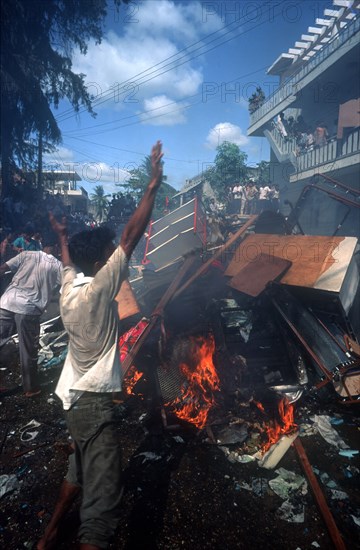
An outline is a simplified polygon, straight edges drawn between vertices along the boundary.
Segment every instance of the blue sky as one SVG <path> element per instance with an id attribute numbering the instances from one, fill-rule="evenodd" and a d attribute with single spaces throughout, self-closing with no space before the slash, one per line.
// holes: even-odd
<path id="1" fill-rule="evenodd" d="M 247 100 L 259 84 L 267 94 L 276 88 L 277 77 L 267 75 L 266 70 L 280 54 L 292 47 L 332 2 L 305 0 L 205 1 L 137 0 L 122 7 L 117 14 L 110 1 L 110 9 L 104 27 L 104 38 L 100 46 L 90 42 L 86 56 L 74 51 L 73 70 L 84 74 L 89 91 L 94 97 L 93 105 L 97 115 L 94 119 L 83 108 L 77 115 L 65 101 L 54 111 L 63 135 L 63 142 L 56 153 L 45 157 L 45 169 L 75 169 L 83 179 L 82 184 L 90 193 L 95 185 L 102 184 L 108 193 L 119 191 L 115 184 L 125 180 L 129 169 L 139 165 L 158 138 L 163 142 L 165 167 L 168 182 L 179 190 L 187 180 L 213 164 L 217 146 L 226 140 L 236 143 L 248 154 L 248 165 L 255 165 L 262 160 L 269 160 L 269 148 L 265 139 L 246 137 L 249 120 Z"/>

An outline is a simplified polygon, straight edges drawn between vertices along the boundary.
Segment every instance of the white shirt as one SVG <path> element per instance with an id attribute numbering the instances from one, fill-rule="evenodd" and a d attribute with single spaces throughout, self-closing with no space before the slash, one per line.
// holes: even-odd
<path id="1" fill-rule="evenodd" d="M 56 388 L 56 393 L 62 401 L 65 410 L 69 409 L 84 391 L 97 392 L 115 392 L 120 391 L 122 378 L 118 345 L 118 313 L 115 298 L 122 282 L 128 275 L 128 260 L 120 245 L 109 259 L 104 267 L 93 277 L 85 277 L 70 266 L 64 268 L 60 304 L 62 321 L 69 335 L 69 345 L 68 352 L 60 378 Z"/>
<path id="2" fill-rule="evenodd" d="M 61 285 L 61 271 L 62 267 L 61 262 L 53 256 L 41 251 L 24 251 L 16 256 L 6 261 L 6 263 L 11 271 L 15 273 L 11 282 L 0 299 L 0 307 L 9 311 L 20 314 L 29 315 L 41 315 L 50 301 L 55 289 Z"/>
<path id="3" fill-rule="evenodd" d="M 259 200 L 265 200 L 267 199 L 269 194 L 271 191 L 270 187 L 266 186 L 262 187 L 260 187 L 259 192 Z"/>
<path id="4" fill-rule="evenodd" d="M 241 198 L 242 197 L 243 187 L 240 185 L 234 186 L 232 193 L 234 194 L 234 198 L 237 199 Z"/>

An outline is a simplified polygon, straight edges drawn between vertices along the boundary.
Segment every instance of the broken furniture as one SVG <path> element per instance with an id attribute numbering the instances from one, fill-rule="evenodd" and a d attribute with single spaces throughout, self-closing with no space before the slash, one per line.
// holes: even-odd
<path id="1" fill-rule="evenodd" d="M 311 183 L 304 187 L 296 203 L 292 209 L 287 221 L 293 233 L 300 233 L 308 235 L 339 236 L 338 235 L 360 237 L 360 191 L 344 185 L 340 182 L 324 174 L 319 173 L 311 178 Z"/>
<path id="2" fill-rule="evenodd" d="M 273 296 L 272 301 L 275 308 L 300 346 L 313 367 L 312 372 L 317 372 L 317 379 L 313 380 L 312 389 L 320 390 L 330 383 L 342 401 L 348 404 L 358 403 L 360 399 L 360 358 L 350 352 L 346 347 L 345 338 L 339 339 L 329 329 L 324 322 L 317 318 L 313 311 L 308 309 L 285 289 L 278 285 L 276 289 L 272 289 Z"/>
<path id="3" fill-rule="evenodd" d="M 358 247 L 358 241 L 356 237 L 333 237 L 305 235 L 288 235 L 252 234 L 246 237 L 234 251 L 233 256 L 224 274 L 232 279 L 246 267 L 250 278 L 252 266 L 254 280 L 257 276 L 257 265 L 265 254 L 269 257 L 268 263 L 277 262 L 279 258 L 291 262 L 291 266 L 279 280 L 282 285 L 286 285 L 303 303 L 314 309 L 337 317 L 346 332 L 351 336 L 356 338 L 360 336 L 360 278 L 356 258 Z M 236 290 L 243 291 L 238 284 Z"/>
<path id="4" fill-rule="evenodd" d="M 146 265 L 150 263 L 157 269 L 166 266 L 182 257 L 193 250 L 201 249 L 206 247 L 206 214 L 203 206 L 200 200 L 195 198 L 154 222 L 150 222 L 147 239 L 143 264 Z"/>

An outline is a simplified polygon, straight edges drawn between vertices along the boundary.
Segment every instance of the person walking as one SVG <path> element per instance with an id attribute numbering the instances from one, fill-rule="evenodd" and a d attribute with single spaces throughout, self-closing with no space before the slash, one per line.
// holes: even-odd
<path id="1" fill-rule="evenodd" d="M 54 255 L 57 247 L 52 240 L 44 243 L 44 251 L 24 251 L 9 259 L 0 266 L 0 275 L 4 275 L 8 271 L 14 272 L 14 276 L 0 299 L 0 347 L 7 342 L 12 335 L 17 333 L 19 338 L 20 363 L 23 387 L 26 397 L 32 397 L 41 393 L 38 379 L 37 358 L 40 330 L 40 318 L 50 301 L 55 291 L 60 288 L 61 280 L 61 263 Z"/>
<path id="2" fill-rule="evenodd" d="M 62 484 L 59 497 L 52 517 L 42 539 L 37 544 L 37 550 L 46 550 L 54 545 L 60 522 L 78 494 L 82 491 L 79 536 L 81 550 L 106 549 L 118 525 L 121 494 L 121 450 L 115 427 L 115 406 L 111 395 L 121 390 L 122 375 L 118 347 L 118 312 L 115 300 L 121 285 L 128 275 L 128 262 L 135 247 L 147 227 L 153 208 L 156 195 L 162 181 L 162 144 L 158 141 L 153 147 L 151 153 L 151 179 L 137 208 L 126 225 L 117 248 L 113 242 L 115 233 L 105 226 L 77 233 L 68 241 L 65 219 L 60 223 L 50 214 L 50 222 L 59 239 L 63 263 L 63 280 L 60 303 L 62 321 L 69 335 L 69 349 L 56 390 L 57 396 L 61 399 L 68 428 L 73 441 L 74 453 L 70 455 L 67 475 Z"/>

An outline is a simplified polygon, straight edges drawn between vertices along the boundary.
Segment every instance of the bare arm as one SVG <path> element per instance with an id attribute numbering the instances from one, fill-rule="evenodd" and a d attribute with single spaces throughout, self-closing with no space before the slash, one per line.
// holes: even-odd
<path id="1" fill-rule="evenodd" d="M 66 222 L 66 218 L 64 216 L 61 223 L 57 221 L 52 212 L 49 212 L 49 218 L 53 231 L 57 234 L 59 242 L 61 252 L 61 256 L 62 262 L 64 267 L 73 265 L 70 258 L 68 246 L 68 235 Z"/>
<path id="2" fill-rule="evenodd" d="M 160 186 L 162 177 L 162 145 L 159 140 L 153 147 L 151 153 L 151 160 L 152 170 L 151 179 L 145 192 L 137 208 L 127 224 L 126 225 L 121 236 L 120 244 L 128 258 L 129 258 L 144 232 L 148 224 L 153 208 L 157 191 Z"/>

